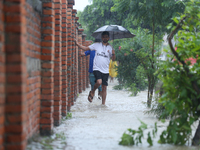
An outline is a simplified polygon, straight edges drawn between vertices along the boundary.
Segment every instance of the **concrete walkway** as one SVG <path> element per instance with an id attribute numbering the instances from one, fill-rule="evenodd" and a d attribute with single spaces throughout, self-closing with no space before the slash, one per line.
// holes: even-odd
<path id="1" fill-rule="evenodd" d="M 107 97 L 106 106 L 101 105 L 101 101 L 96 98 L 95 97 L 92 103 L 88 103 L 87 97 L 90 90 L 88 87 L 85 92 L 81 93 L 76 101 L 75 105 L 71 108 L 71 112 L 72 118 L 66 120 L 58 127 L 54 128 L 55 133 L 52 137 L 52 139 L 57 139 L 52 141 L 49 145 L 54 149 L 75 150 L 124 150 L 135 149 L 144 150 L 148 149 L 153 150 L 172 150 L 196 149 L 196 147 L 192 147 L 182 146 L 180 147 L 168 145 L 161 145 L 157 143 L 159 137 L 159 133 L 167 126 L 168 122 L 164 123 L 158 122 L 158 135 L 154 142 L 153 147 L 148 147 L 148 143 L 146 142 L 146 138 L 147 132 L 153 129 L 154 124 L 157 120 L 155 116 L 151 115 L 144 114 L 144 112 L 148 110 L 146 107 L 147 92 L 145 91 L 140 92 L 136 97 L 130 97 L 128 91 L 124 90 L 113 90 L 113 86 L 117 85 L 117 81 L 115 79 L 114 83 L 109 83 L 107 93 Z M 139 119 L 147 124 L 149 129 L 144 133 L 145 137 L 143 140 L 143 144 L 138 146 L 122 146 L 118 144 L 121 138 L 123 133 L 129 128 L 136 129 L 141 125 Z M 28 148 L 38 148 L 45 149 L 44 145 L 33 143 Z"/>

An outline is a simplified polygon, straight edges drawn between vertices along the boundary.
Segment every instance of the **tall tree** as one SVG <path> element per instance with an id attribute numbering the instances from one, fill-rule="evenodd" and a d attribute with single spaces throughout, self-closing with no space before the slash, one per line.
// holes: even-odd
<path id="1" fill-rule="evenodd" d="M 87 5 L 83 12 L 78 12 L 79 21 L 84 29 L 84 33 L 87 34 L 87 39 L 89 40 L 93 39 L 91 36 L 92 32 L 102 26 L 111 24 L 115 24 L 124 26 L 126 28 L 130 27 L 134 27 L 132 23 L 127 21 L 126 20 L 125 22 L 128 11 L 122 12 L 124 13 L 113 12 L 112 13 L 110 9 L 114 6 L 113 0 L 93 0 L 93 1 L 92 5 Z"/>
<path id="2" fill-rule="evenodd" d="M 115 4 L 112 8 L 113 13 L 114 12 L 120 12 L 122 13 L 128 10 L 129 10 L 129 15 L 130 19 L 135 19 L 138 23 L 142 23 L 146 25 L 150 24 L 152 31 L 152 37 L 153 35 L 152 42 L 152 49 L 151 54 L 148 58 L 151 63 L 150 65 L 151 67 L 152 73 L 148 78 L 148 84 L 149 82 L 148 90 L 147 103 L 149 107 L 151 106 L 152 96 L 156 81 L 156 77 L 154 74 L 156 70 L 155 62 L 156 60 L 154 53 L 155 53 L 155 32 L 156 28 L 160 28 L 161 30 L 166 31 L 166 25 L 173 21 L 170 19 L 176 15 L 177 15 L 177 12 L 183 12 L 185 7 L 184 5 L 184 1 L 189 1 L 187 0 L 178 1 L 172 0 L 113 0 Z"/>

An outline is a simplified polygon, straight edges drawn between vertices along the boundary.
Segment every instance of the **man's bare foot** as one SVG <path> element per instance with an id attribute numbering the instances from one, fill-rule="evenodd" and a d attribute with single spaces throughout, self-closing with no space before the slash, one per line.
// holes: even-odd
<path id="1" fill-rule="evenodd" d="M 92 96 L 92 91 L 90 91 L 88 97 L 88 101 L 91 102 L 92 102 L 94 95 L 94 93 Z"/>
<path id="2" fill-rule="evenodd" d="M 101 100 L 102 100 L 102 91 L 99 91 L 98 95 L 98 99 Z"/>

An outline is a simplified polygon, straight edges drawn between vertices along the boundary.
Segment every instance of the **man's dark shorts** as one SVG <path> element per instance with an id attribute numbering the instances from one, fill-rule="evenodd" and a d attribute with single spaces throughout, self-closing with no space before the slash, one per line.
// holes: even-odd
<path id="1" fill-rule="evenodd" d="M 104 85 L 108 86 L 108 81 L 109 73 L 105 74 L 100 72 L 101 71 L 93 71 L 93 75 L 94 74 L 96 81 L 95 79 L 95 83 L 98 79 L 102 79 L 102 85 Z"/>

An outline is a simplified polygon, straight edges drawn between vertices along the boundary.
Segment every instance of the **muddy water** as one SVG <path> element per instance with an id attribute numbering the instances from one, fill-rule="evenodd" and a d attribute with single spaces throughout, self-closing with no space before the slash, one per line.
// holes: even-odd
<path id="1" fill-rule="evenodd" d="M 146 91 L 141 92 L 135 97 L 130 97 L 128 92 L 124 90 L 120 91 L 113 90 L 113 86 L 117 84 L 117 81 L 113 81 L 115 82 L 108 85 L 106 106 L 101 105 L 101 101 L 95 97 L 92 103 L 87 102 L 87 97 L 89 92 L 89 88 L 85 91 L 79 95 L 79 97 L 76 101 L 75 105 L 71 109 L 72 119 L 67 120 L 59 127 L 55 128 L 55 132 L 59 133 L 64 132 L 67 138 L 66 139 L 67 145 L 64 150 L 128 150 L 132 149 L 145 150 L 147 149 L 152 150 L 188 150 L 186 149 L 193 150 L 200 149 L 197 147 L 183 146 L 161 145 L 157 143 L 159 136 L 155 139 L 153 147 L 148 147 L 148 144 L 144 138 L 143 140 L 143 144 L 138 146 L 132 146 L 128 147 L 126 146 L 122 146 L 118 144 L 122 135 L 128 128 L 137 129 L 140 125 L 139 119 L 148 124 L 149 131 L 153 128 L 154 124 L 157 120 L 155 116 L 149 115 L 144 114 L 144 111 L 148 110 L 145 105 L 147 93 Z M 164 123 L 158 122 L 158 134 L 164 129 L 166 128 L 168 122 Z M 196 126 L 195 124 L 194 130 Z"/>

